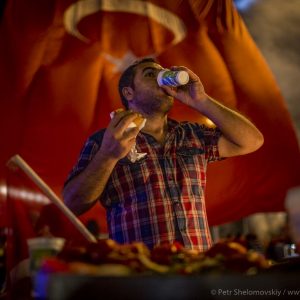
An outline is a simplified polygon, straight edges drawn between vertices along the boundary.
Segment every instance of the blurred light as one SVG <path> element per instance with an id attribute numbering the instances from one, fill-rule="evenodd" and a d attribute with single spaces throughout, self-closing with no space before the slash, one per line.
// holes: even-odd
<path id="1" fill-rule="evenodd" d="M 8 196 L 15 198 L 24 200 L 29 202 L 33 202 L 41 204 L 46 204 L 50 203 L 50 201 L 47 197 L 40 193 L 35 192 L 26 190 L 27 189 L 22 189 L 14 187 L 7 188 L 7 186 L 5 185 L 0 185 L 0 194 L 6 196 L 10 195 Z"/>
<path id="2" fill-rule="evenodd" d="M 5 185 L 0 185 L 0 195 L 2 195 L 6 197 L 7 193 L 7 186 Z"/>
<path id="3" fill-rule="evenodd" d="M 234 0 L 235 5 L 238 10 L 241 11 L 245 11 L 249 9 L 254 3 L 258 1 L 259 0 Z"/>

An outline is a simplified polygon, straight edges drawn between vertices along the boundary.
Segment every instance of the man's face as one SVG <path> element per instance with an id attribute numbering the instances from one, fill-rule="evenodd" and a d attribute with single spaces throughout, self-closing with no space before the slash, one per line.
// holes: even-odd
<path id="1" fill-rule="evenodd" d="M 174 101 L 173 97 L 169 95 L 158 85 L 157 80 L 157 76 L 159 71 L 163 69 L 161 65 L 151 62 L 147 62 L 140 65 L 136 67 L 136 73 L 134 78 L 133 97 L 129 102 L 130 108 L 138 111 L 146 115 L 151 115 L 159 113 L 165 114 L 170 110 L 172 106 Z"/>

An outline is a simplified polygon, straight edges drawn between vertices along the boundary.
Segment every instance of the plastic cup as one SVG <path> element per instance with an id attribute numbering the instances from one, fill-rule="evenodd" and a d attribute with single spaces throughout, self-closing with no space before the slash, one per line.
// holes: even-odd
<path id="1" fill-rule="evenodd" d="M 27 242 L 29 250 L 29 266 L 31 274 L 34 275 L 41 265 L 43 260 L 48 257 L 52 257 L 57 255 L 62 249 L 66 240 L 63 238 L 58 238 L 54 237 L 50 238 L 40 237 L 36 237 L 38 238 L 32 238 L 27 240 Z"/>
<path id="2" fill-rule="evenodd" d="M 158 74 L 157 78 L 157 82 L 159 86 L 165 85 L 170 86 L 179 86 L 187 84 L 189 80 L 189 76 L 187 72 L 185 71 L 174 71 L 167 69 L 162 69 Z"/>

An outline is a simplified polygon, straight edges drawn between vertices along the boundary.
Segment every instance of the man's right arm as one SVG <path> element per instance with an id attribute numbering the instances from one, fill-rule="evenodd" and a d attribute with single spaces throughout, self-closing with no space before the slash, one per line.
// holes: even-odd
<path id="1" fill-rule="evenodd" d="M 96 202 L 99 197 L 102 193 L 115 166 L 118 160 L 109 157 L 105 157 L 99 150 L 86 168 L 67 183 L 63 190 L 63 196 L 65 204 L 77 215 L 79 215 L 85 212 L 91 208 Z"/>
<path id="2" fill-rule="evenodd" d="M 126 156 L 135 143 L 135 139 L 139 129 L 137 127 L 127 130 L 128 126 L 137 116 L 137 114 L 129 111 L 126 111 L 116 114 L 105 131 L 101 145 L 99 149 L 91 161 L 85 169 L 69 181 L 65 186 L 63 192 L 64 203 L 77 215 L 80 215 L 90 209 L 96 202 L 103 192 L 111 174 L 118 160 Z"/>

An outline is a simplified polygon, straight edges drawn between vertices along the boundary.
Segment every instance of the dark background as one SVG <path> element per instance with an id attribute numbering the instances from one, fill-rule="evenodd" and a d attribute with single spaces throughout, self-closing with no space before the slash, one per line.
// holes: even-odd
<path id="1" fill-rule="evenodd" d="M 250 1 L 240 0 L 236 0 L 235 2 L 249 30 L 257 45 L 263 54 L 271 69 L 277 81 L 286 100 L 287 106 L 295 125 L 297 131 L 298 141 L 300 141 L 300 48 L 300 0 L 289 0 L 285 1 L 279 0 L 254 0 Z M 249 5 L 247 9 L 242 10 L 247 4 Z M 280 127 L 280 120 L 278 120 L 279 124 Z"/>

